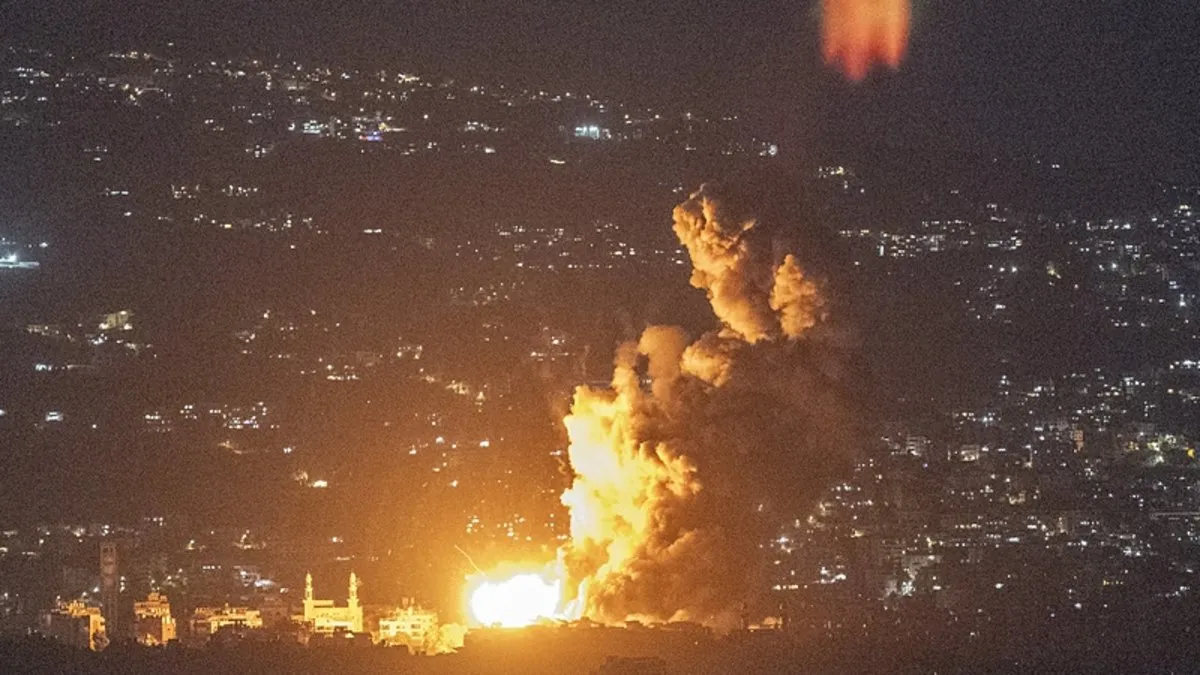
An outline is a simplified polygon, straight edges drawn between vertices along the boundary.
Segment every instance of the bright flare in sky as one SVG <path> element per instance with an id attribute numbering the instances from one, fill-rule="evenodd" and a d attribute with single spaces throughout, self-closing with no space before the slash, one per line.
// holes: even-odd
<path id="1" fill-rule="evenodd" d="M 470 592 L 469 607 L 473 618 L 479 625 L 511 628 L 527 626 L 542 620 L 557 618 L 562 599 L 559 580 L 550 581 L 535 573 L 521 573 L 500 581 L 482 581 Z"/>
<path id="2" fill-rule="evenodd" d="M 875 64 L 883 63 L 894 69 L 899 67 L 907 48 L 911 11 L 911 0 L 823 0 L 823 52 L 826 63 L 837 66 L 849 79 L 861 81 Z"/>

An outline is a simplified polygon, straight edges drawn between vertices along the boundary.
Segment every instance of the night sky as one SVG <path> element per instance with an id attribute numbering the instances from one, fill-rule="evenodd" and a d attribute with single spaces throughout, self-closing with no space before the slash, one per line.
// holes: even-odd
<path id="1" fill-rule="evenodd" d="M 867 154 L 880 147 L 939 155 L 1037 154 L 1056 161 L 1109 163 L 1172 177 L 1193 175 L 1200 143 L 1200 4 L 1192 0 L 952 0 L 916 0 L 909 58 L 900 74 L 878 73 L 861 86 L 850 85 L 820 64 L 817 2 L 758 1 L 656 2 L 572 2 L 541 0 L 466 2 L 179 0 L 153 1 L 11 0 L 2 4 L 4 38 L 84 49 L 162 44 L 166 39 L 221 54 L 272 53 L 356 66 L 408 67 L 419 72 L 639 97 L 652 103 L 680 102 L 717 111 L 736 111 L 758 118 L 796 155 Z"/>

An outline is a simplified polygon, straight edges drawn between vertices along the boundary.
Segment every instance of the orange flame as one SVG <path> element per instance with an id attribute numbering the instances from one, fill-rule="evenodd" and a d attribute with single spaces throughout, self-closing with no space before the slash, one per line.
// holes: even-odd
<path id="1" fill-rule="evenodd" d="M 730 591 L 700 578 L 738 564 L 726 558 L 726 533 L 719 523 L 704 523 L 717 501 L 697 502 L 703 488 L 698 461 L 706 447 L 713 457 L 726 448 L 708 437 L 718 431 L 707 420 L 718 400 L 713 393 L 735 380 L 736 362 L 771 364 L 825 318 L 825 302 L 818 285 L 804 274 L 792 254 L 776 264 L 760 249 L 763 239 L 747 235 L 758 221 L 726 203 L 718 188 L 704 186 L 674 210 L 674 229 L 694 265 L 691 284 L 705 291 L 721 327 L 691 343 L 681 328 L 649 326 L 638 340 L 618 347 L 610 388 L 578 387 L 563 423 L 569 440 L 567 454 L 574 479 L 560 499 L 570 512 L 570 538 L 558 550 L 556 559 L 540 565 L 518 564 L 468 579 L 467 606 L 474 625 L 518 628 L 538 623 L 587 619 L 608 625 L 691 620 L 715 621 L 729 609 Z M 644 387 L 642 372 L 650 375 L 650 387 Z M 712 500 L 722 499 L 716 487 Z"/>
<path id="2" fill-rule="evenodd" d="M 846 76 L 854 81 L 861 81 L 876 63 L 884 63 L 894 69 L 899 67 L 907 48 L 911 10 L 910 0 L 823 0 L 823 52 L 826 63 L 839 67 Z"/>

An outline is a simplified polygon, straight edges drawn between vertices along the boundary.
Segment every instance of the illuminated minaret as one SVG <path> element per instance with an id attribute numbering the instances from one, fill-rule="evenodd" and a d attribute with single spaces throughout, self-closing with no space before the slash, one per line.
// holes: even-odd
<path id="1" fill-rule="evenodd" d="M 359 633 L 363 631 L 363 615 L 362 610 L 359 606 L 358 594 L 357 592 L 359 581 L 355 573 L 352 570 L 349 577 L 349 591 L 347 607 L 347 611 L 352 623 L 352 632 Z"/>
<path id="2" fill-rule="evenodd" d="M 310 571 L 306 573 L 304 607 L 306 620 L 312 615 L 312 606 L 314 598 L 313 587 L 313 579 Z"/>

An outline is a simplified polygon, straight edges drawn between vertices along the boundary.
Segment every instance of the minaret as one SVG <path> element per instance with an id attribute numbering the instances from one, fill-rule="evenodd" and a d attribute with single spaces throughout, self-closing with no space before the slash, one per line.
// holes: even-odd
<path id="1" fill-rule="evenodd" d="M 305 619 L 310 621 L 312 614 L 312 606 L 314 597 L 313 588 L 313 581 L 311 572 L 306 572 L 305 588 L 304 609 Z"/>
<path id="2" fill-rule="evenodd" d="M 351 617 L 353 632 L 358 633 L 362 632 L 363 628 L 363 616 L 362 611 L 359 605 L 357 590 L 359 583 L 358 579 L 355 573 L 351 571 L 349 579 L 348 611 Z"/>

